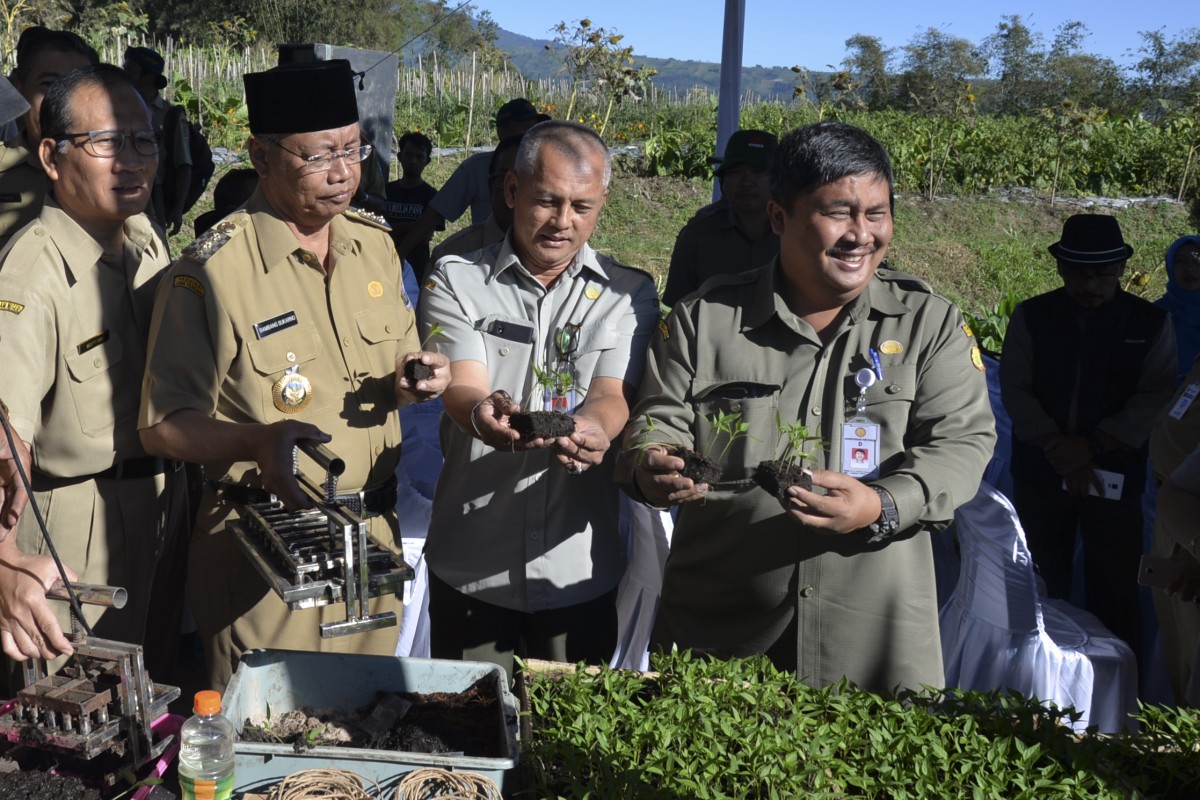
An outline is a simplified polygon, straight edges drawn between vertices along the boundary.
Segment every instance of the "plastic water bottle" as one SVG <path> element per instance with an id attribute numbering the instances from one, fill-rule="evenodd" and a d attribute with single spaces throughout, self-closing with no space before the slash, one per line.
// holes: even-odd
<path id="1" fill-rule="evenodd" d="M 231 721 L 221 715 L 221 695 L 215 691 L 207 690 L 196 693 L 194 700 L 194 714 L 181 727 L 178 771 L 183 800 L 231 800 L 234 780 L 234 754 L 235 728 Z"/>

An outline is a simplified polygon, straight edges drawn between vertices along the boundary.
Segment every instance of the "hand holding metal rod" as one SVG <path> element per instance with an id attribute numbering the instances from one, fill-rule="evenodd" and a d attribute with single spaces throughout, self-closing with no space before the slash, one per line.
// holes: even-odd
<path id="1" fill-rule="evenodd" d="M 77 583 L 70 584 L 81 604 L 96 605 L 118 609 L 122 609 L 126 605 L 128 598 L 127 592 L 124 588 L 111 586 Z M 48 599 L 69 600 L 67 588 L 61 579 L 56 581 L 45 594 Z"/>

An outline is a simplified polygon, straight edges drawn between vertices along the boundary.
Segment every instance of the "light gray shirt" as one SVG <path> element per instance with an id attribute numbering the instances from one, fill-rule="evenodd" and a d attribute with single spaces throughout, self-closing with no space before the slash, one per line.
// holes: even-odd
<path id="1" fill-rule="evenodd" d="M 617 526 L 618 503 L 612 476 L 614 447 L 605 462 L 575 477 L 566 473 L 547 450 L 511 453 L 493 450 L 445 416 L 440 430 L 445 463 L 436 489 L 426 549 L 427 564 L 438 577 L 461 592 L 502 607 L 529 612 L 573 605 L 595 598 L 617 585 L 624 566 Z M 436 322 L 446 331 L 426 344 L 456 361 L 477 361 L 487 366 L 491 390 L 506 389 L 522 407 L 539 410 L 543 400 L 530 365 L 556 369 L 555 333 L 568 324 L 579 325 L 574 365 L 578 383 L 586 389 L 597 377 L 617 378 L 635 388 L 641 381 L 649 335 L 658 320 L 658 295 L 649 275 L 623 266 L 585 246 L 565 273 L 547 289 L 524 268 L 507 239 L 479 252 L 474 263 L 455 256 L 442 259 L 424 285 L 419 304 L 419 321 L 425 336 Z"/>

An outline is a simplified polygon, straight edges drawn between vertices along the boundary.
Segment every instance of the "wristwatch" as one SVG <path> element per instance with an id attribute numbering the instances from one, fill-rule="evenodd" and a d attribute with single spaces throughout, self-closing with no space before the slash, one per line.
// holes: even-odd
<path id="1" fill-rule="evenodd" d="M 880 486 L 873 485 L 869 486 L 878 494 L 881 504 L 881 513 L 878 519 L 867 527 L 867 542 L 872 544 L 881 542 L 889 538 L 898 532 L 900 523 L 897 509 L 893 498 L 887 490 Z"/>

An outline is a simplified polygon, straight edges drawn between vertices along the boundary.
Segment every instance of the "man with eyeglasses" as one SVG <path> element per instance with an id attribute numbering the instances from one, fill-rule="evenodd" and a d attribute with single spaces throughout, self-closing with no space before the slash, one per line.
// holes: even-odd
<path id="1" fill-rule="evenodd" d="M 445 462 L 436 487 L 425 553 L 430 573 L 431 652 L 434 657 L 489 661 L 512 673 L 513 656 L 607 663 L 616 642 L 615 590 L 626 565 L 618 530 L 618 499 L 612 477 L 615 450 L 609 447 L 627 420 L 630 400 L 640 382 L 648 338 L 658 318 L 657 292 L 650 277 L 595 252 L 588 244 L 608 195 L 612 161 L 603 142 L 590 127 L 550 120 L 526 131 L 504 182 L 504 200 L 514 214 L 505 240 L 468 256 L 442 258 L 423 286 L 419 305 L 422 330 L 444 329 L 430 344 L 449 357 L 451 374 L 441 432 Z M 520 437 L 511 418 L 519 411 L 559 410 L 572 416 L 574 431 L 569 435 Z"/>
<path id="2" fill-rule="evenodd" d="M 1023 301 L 1013 312 L 1004 342 L 1000 372 L 1003 403 L 1012 420 L 1012 467 L 1014 500 L 1032 554 L 1052 598 L 1070 598 L 1077 529 L 1081 532 L 1084 556 L 1085 606 L 1140 657 L 1142 651 L 1138 576 L 1143 524 L 1141 506 L 1150 430 L 1172 394 L 1175 376 L 1175 340 L 1167 312 L 1121 289 L 1120 281 L 1134 248 L 1126 244 L 1115 216 L 1083 213 L 1065 220 L 1060 241 L 1049 247 L 1064 287 Z"/>
<path id="3" fill-rule="evenodd" d="M 34 496 L 69 575 L 85 582 L 122 586 L 130 599 L 122 611 L 86 605 L 83 612 L 97 636 L 145 644 L 148 664 L 168 663 L 178 643 L 162 631 L 145 637 L 153 578 L 186 531 L 186 489 L 179 463 L 147 455 L 138 437 L 137 414 L 154 295 L 168 264 L 167 248 L 143 212 L 149 200 L 158 158 L 158 143 L 144 102 L 122 70 L 110 65 L 79 67 L 52 84 L 41 103 L 39 157 L 52 186 L 39 215 L 16 235 L 0 256 L 0 331 L 7 374 L 21 377 L 6 384 L 3 394 L 15 432 L 31 449 Z M 47 603 L 43 594 L 59 577 L 33 514 L 25 514 L 16 533 L 0 544 L 0 640 L 9 659 L 51 658 L 72 652 L 63 630 L 69 626 L 66 603 Z"/>
<path id="4" fill-rule="evenodd" d="M 347 465 L 339 481 L 338 493 L 363 491 L 369 536 L 399 553 L 395 475 L 401 445 L 397 407 L 440 395 L 449 375 L 446 358 L 421 351 L 413 312 L 401 284 L 401 266 L 384 221 L 348 207 L 360 180 L 360 163 L 371 151 L 362 141 L 351 67 L 346 60 L 289 64 L 244 77 L 251 132 L 248 150 L 260 184 L 249 201 L 188 247 L 172 269 L 155 308 L 141 414 L 142 439 L 149 451 L 204 464 L 207 481 L 189 551 L 188 592 L 207 655 L 210 688 L 224 688 L 244 651 L 260 647 L 392 655 L 398 633 L 395 627 L 322 640 L 318 625 L 345 614 L 342 605 L 292 612 L 265 584 L 226 529 L 236 503 L 261 500 L 273 493 L 292 511 L 309 505 L 292 472 L 293 447 L 302 439 L 326 443 Z M 404 365 L 413 359 L 434 367 L 433 377 L 415 384 L 404 377 Z M 399 596 L 387 596 L 371 602 L 371 613 L 402 612 Z M 299 456 L 299 468 L 318 482 L 325 474 L 307 456 Z"/>

